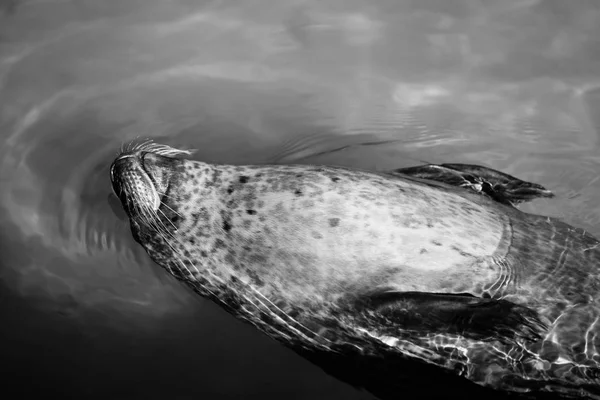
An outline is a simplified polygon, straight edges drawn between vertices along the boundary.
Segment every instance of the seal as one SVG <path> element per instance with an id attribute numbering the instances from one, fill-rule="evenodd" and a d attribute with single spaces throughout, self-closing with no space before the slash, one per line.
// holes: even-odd
<path id="1" fill-rule="evenodd" d="M 190 152 L 150 142 L 123 148 L 110 167 L 112 186 L 128 216 L 133 236 L 157 264 L 201 295 L 217 303 L 237 317 L 353 385 L 364 387 L 381 398 L 399 398 L 398 383 L 415 365 L 447 371 L 476 384 L 504 392 L 543 393 L 600 398 L 600 318 L 599 289 L 600 242 L 590 234 L 553 218 L 523 213 L 514 205 L 539 197 L 553 197 L 544 187 L 484 167 L 464 164 L 425 165 L 380 173 L 329 166 L 299 165 L 220 165 L 185 159 Z"/>

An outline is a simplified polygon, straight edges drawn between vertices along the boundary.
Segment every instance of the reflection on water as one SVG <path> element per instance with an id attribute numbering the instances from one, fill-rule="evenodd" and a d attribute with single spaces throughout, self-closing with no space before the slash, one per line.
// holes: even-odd
<path id="1" fill-rule="evenodd" d="M 29 377 L 39 390 L 59 391 L 80 397 L 171 397 L 244 398 L 253 396 L 281 398 L 366 399 L 372 397 L 340 383 L 191 294 L 155 267 L 132 239 L 124 215 L 111 201 L 108 168 L 121 143 L 141 135 L 178 147 L 195 147 L 198 160 L 229 163 L 323 163 L 382 170 L 429 162 L 459 162 L 483 164 L 553 189 L 558 198 L 527 205 L 525 210 L 558 217 L 600 235 L 600 161 L 598 139 L 600 124 L 600 5 L 595 1 L 524 0 L 484 1 L 455 0 L 249 1 L 127 0 L 117 2 L 41 0 L 0 1 L 0 86 L 1 178 L 0 207 L 3 307 L 2 353 L 15 360 L 14 374 Z"/>

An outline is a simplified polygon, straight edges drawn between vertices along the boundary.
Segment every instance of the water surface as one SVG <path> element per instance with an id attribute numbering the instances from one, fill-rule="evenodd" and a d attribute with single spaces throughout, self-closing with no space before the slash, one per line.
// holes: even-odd
<path id="1" fill-rule="evenodd" d="M 197 149 L 196 160 L 229 163 L 321 163 L 382 170 L 430 162 L 460 162 L 481 164 L 542 184 L 556 193 L 556 199 L 527 204 L 526 211 L 555 216 L 600 236 L 600 4 L 593 0 L 377 0 L 324 1 L 72 0 L 0 1 L 0 261 L 3 325 L 0 335 L 0 353 L 13 370 L 9 380 L 29 380 L 23 391 L 40 391 L 75 398 L 199 398 L 372 399 L 370 395 L 333 379 L 299 357 L 232 318 L 212 304 L 197 298 L 153 264 L 132 238 L 123 213 L 111 197 L 108 167 L 122 143 L 143 136 L 171 145 Z M 453 388 L 441 388 L 446 397 Z"/>

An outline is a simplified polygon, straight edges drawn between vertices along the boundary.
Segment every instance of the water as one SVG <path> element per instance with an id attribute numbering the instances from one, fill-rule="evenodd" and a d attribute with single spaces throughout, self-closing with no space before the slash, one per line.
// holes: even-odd
<path id="1" fill-rule="evenodd" d="M 502 0 L 243 1 L 143 0 L 100 1 L 84 0 L 0 1 L 0 232 L 2 319 L 0 354 L 12 371 L 7 382 L 25 379 L 30 383 L 17 388 L 22 393 L 41 391 L 76 398 L 200 398 L 373 399 L 340 382 L 191 293 L 156 267 L 133 241 L 124 215 L 112 197 L 107 170 L 121 143 L 139 136 L 176 146 L 198 149 L 195 159 L 228 163 L 323 163 L 382 170 L 430 162 L 458 162 L 482 164 L 546 186 L 555 192 L 558 198 L 525 206 L 526 211 L 555 216 L 600 236 L 600 111 L 600 4 L 593 0 Z M 416 386 L 431 384 L 427 377 Z"/>

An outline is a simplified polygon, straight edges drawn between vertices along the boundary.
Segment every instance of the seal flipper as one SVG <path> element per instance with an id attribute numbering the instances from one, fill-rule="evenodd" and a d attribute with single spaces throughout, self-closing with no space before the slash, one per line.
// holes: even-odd
<path id="1" fill-rule="evenodd" d="M 398 169 L 391 171 L 394 175 L 398 173 L 419 178 L 442 182 L 454 186 L 464 187 L 480 194 L 485 195 L 500 203 L 514 206 L 520 203 L 532 200 L 536 198 L 552 198 L 555 194 L 538 184 L 524 181 L 510 175 L 482 166 L 466 164 L 428 164 L 419 166 Z"/>
<path id="2" fill-rule="evenodd" d="M 361 309 L 370 311 L 383 318 L 397 326 L 403 329 L 422 330 L 441 333 L 458 334 L 476 340 L 498 340 L 504 342 L 512 342 L 516 340 L 535 341 L 539 340 L 546 327 L 535 311 L 508 301 L 476 297 L 469 294 L 450 294 L 440 293 L 388 291 L 369 295 L 360 300 Z"/>

